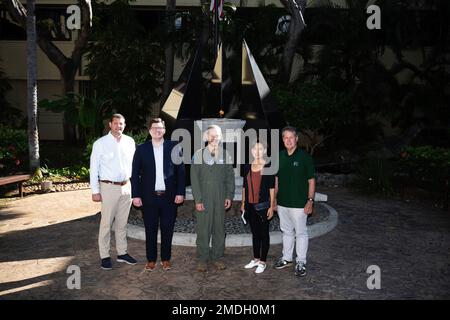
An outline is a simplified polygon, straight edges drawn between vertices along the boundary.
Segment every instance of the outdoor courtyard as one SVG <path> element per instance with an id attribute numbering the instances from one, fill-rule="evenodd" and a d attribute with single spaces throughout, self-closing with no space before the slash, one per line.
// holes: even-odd
<path id="1" fill-rule="evenodd" d="M 146 299 L 169 300 L 282 300 L 325 299 L 450 299 L 449 267 L 450 227 L 450 215 L 441 209 L 432 208 L 429 204 L 421 202 L 407 203 L 403 201 L 362 196 L 345 188 L 320 187 L 318 191 L 328 195 L 328 204 L 337 210 L 339 217 L 338 226 L 329 233 L 311 240 L 309 245 L 308 276 L 297 279 L 290 268 L 275 270 L 272 265 L 281 252 L 281 245 L 271 245 L 268 259 L 269 267 L 263 274 L 257 275 L 243 268 L 251 256 L 251 247 L 226 248 L 225 257 L 227 269 L 223 271 L 210 270 L 206 273 L 196 272 L 195 247 L 173 246 L 173 269 L 165 272 L 159 267 L 153 272 L 144 272 L 145 256 L 145 241 L 129 239 L 129 252 L 139 260 L 136 266 L 117 263 L 113 252 L 113 271 L 100 270 L 97 243 L 100 206 L 91 201 L 90 189 L 30 195 L 22 199 L 3 201 L 0 212 L 0 299 Z M 367 286 L 368 278 L 372 275 L 366 272 L 370 265 L 379 266 L 381 273 L 381 288 L 369 290 Z M 68 273 L 67 268 L 72 265 L 79 266 L 81 274 L 81 289 L 68 289 L 67 281 L 74 271 Z"/>
<path id="2" fill-rule="evenodd" d="M 396 1 L 310 0 L 183 1 L 129 0 L 1 0 L 0 5 L 0 299 L 12 305 L 18 300 L 64 300 L 66 304 L 81 300 L 140 300 L 158 306 L 171 303 L 258 302 L 265 304 L 311 300 L 450 300 L 450 19 L 450 4 L 441 0 Z M 159 223 L 163 241 L 162 263 L 155 261 L 154 248 Z M 117 262 L 114 231 L 108 241 L 110 229 L 116 230 L 121 263 Z M 336 309 L 314 307 L 314 313 L 332 312 Z M 367 307 L 361 317 L 383 309 Z M 304 316 L 300 312 L 283 314 L 283 318 Z M 136 310 L 121 308 L 127 318 Z M 268 233 L 272 239 L 266 261 Z M 295 236 L 297 256 L 291 256 Z M 280 212 L 271 217 L 278 202 Z M 223 229 L 226 235 L 223 261 Z"/>

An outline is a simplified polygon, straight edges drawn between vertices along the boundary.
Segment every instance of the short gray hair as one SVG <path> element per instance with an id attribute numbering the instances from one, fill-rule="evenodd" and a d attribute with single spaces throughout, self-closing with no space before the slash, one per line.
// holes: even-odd
<path id="1" fill-rule="evenodd" d="M 212 129 L 216 130 L 216 131 L 218 135 L 218 139 L 221 141 L 223 137 L 221 128 L 217 125 L 209 125 L 204 133 L 203 137 L 206 142 L 207 140 L 207 136 L 209 135 L 209 131 Z"/>
<path id="2" fill-rule="evenodd" d="M 296 128 L 292 126 L 287 126 L 282 129 L 282 137 L 283 137 L 285 132 L 287 131 L 292 133 L 297 137 L 298 137 L 298 133 Z"/>

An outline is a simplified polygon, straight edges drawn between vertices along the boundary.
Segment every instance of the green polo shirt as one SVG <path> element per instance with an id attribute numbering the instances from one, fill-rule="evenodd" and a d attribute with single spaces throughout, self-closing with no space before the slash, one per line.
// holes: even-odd
<path id="1" fill-rule="evenodd" d="M 309 185 L 308 180 L 314 178 L 314 165 L 312 157 L 307 153 L 301 149 L 297 148 L 292 155 L 288 155 L 286 150 L 280 151 L 278 177 L 278 184 L 277 203 L 283 207 L 296 208 L 304 208 L 308 198 L 308 193 Z"/>

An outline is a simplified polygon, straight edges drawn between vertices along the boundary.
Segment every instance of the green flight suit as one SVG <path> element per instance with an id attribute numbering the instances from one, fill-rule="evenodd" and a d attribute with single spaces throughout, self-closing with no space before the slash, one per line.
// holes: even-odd
<path id="1" fill-rule="evenodd" d="M 225 243 L 225 199 L 233 200 L 234 195 L 235 183 L 234 171 L 231 162 L 226 163 L 225 158 L 222 153 L 213 158 L 207 147 L 199 150 L 194 154 L 190 172 L 192 192 L 195 203 L 203 203 L 205 210 L 201 212 L 195 211 L 196 221 L 197 219 L 196 229 L 197 237 L 196 241 L 197 249 L 197 254 L 200 262 L 207 263 L 209 259 L 213 262 L 222 257 L 224 253 Z M 210 253 L 210 238 L 212 247 Z"/>

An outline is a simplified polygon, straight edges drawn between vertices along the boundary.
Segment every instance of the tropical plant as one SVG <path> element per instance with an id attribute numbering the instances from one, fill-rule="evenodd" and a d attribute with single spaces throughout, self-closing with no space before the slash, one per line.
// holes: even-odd
<path id="1" fill-rule="evenodd" d="M 42 173 L 42 177 L 33 177 L 32 182 L 50 181 L 57 182 L 81 181 L 85 181 L 89 180 L 89 167 L 85 166 L 78 164 L 79 165 L 74 165 L 66 167 L 60 168 L 49 168 L 44 165 L 41 169 Z"/>
<path id="2" fill-rule="evenodd" d="M 27 156 L 28 150 L 27 133 L 25 129 L 16 129 L 0 124 L 0 175 L 6 175 L 25 170 L 27 163 Z"/>
<path id="3" fill-rule="evenodd" d="M 160 92 L 160 83 L 162 79 L 163 51 L 157 37 L 143 28 L 127 1 L 116 1 L 110 4 L 101 4 L 98 8 L 97 18 L 94 22 L 93 36 L 95 40 L 89 44 L 87 56 L 90 62 L 87 67 L 87 72 L 92 81 L 93 87 L 97 94 L 108 99 L 104 106 L 105 113 L 110 114 L 118 112 L 124 115 L 129 130 L 138 131 L 145 126 L 147 117 L 151 114 L 153 104 L 158 100 Z"/>
<path id="4" fill-rule="evenodd" d="M 450 179 L 450 149 L 442 148 L 426 145 L 427 146 L 411 147 L 405 148 L 400 154 L 400 158 L 398 162 L 400 171 L 406 174 L 410 179 L 414 179 L 418 184 L 429 185 L 439 186 L 442 187 L 444 181 Z"/>
<path id="5" fill-rule="evenodd" d="M 366 2 L 362 1 L 347 0 L 343 6 L 329 6 L 311 9 L 308 22 L 301 45 L 298 49 L 304 60 L 304 68 L 299 78 L 300 82 L 318 79 L 337 90 L 344 90 L 351 93 L 351 97 L 354 107 L 352 114 L 357 120 L 356 125 L 363 124 L 359 130 L 362 135 L 373 130 L 362 130 L 365 124 L 370 124 L 374 128 L 388 124 L 399 131 L 398 139 L 403 141 L 415 126 L 448 126 L 450 117 L 449 92 L 446 87 L 450 80 L 448 35 L 450 31 L 450 22 L 443 17 L 450 14 L 450 6 L 445 1 L 409 1 L 405 0 L 391 1 L 376 1 L 383 13 L 382 26 L 381 30 L 369 30 L 366 26 Z M 318 55 L 314 57 L 304 53 L 304 48 L 319 43 Z M 371 135 L 371 139 L 383 139 L 382 132 L 378 130 L 378 134 Z M 416 61 L 409 60 L 409 52 L 417 52 Z M 356 136 L 354 131 L 346 127 L 346 135 Z M 390 63 L 386 63 L 386 55 L 395 58 Z"/>
<path id="6" fill-rule="evenodd" d="M 337 91 L 320 82 L 300 84 L 296 83 L 287 87 L 279 87 L 274 90 L 274 93 L 277 98 L 280 107 L 288 124 L 298 128 L 302 134 L 306 141 L 306 148 L 312 155 L 316 148 L 324 143 L 324 141 L 335 135 L 339 128 L 343 127 L 349 124 L 352 105 L 349 95 L 345 92 Z"/>
<path id="7" fill-rule="evenodd" d="M 65 122 L 78 126 L 81 132 L 81 136 L 82 140 L 89 140 L 96 136 L 99 136 L 102 132 L 102 128 L 103 120 L 109 116 L 106 106 L 108 100 L 95 97 L 90 98 L 85 96 L 73 93 L 68 93 L 63 96 L 55 96 L 58 98 L 53 100 L 47 99 L 43 99 L 39 101 L 39 107 L 54 112 L 60 112 L 64 111 Z"/>

